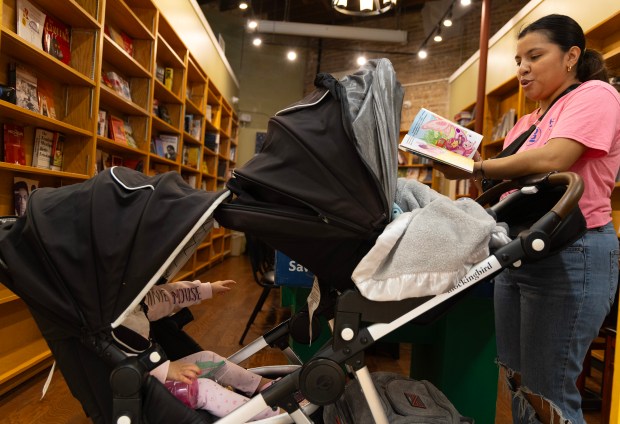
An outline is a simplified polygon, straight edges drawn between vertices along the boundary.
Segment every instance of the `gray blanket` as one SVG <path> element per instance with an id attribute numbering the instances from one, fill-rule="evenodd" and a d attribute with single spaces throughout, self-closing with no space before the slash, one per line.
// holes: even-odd
<path id="1" fill-rule="evenodd" d="M 393 300 L 439 294 L 448 291 L 464 276 L 471 266 L 489 256 L 489 243 L 492 236 L 502 244 L 509 241 L 504 227 L 497 225 L 493 218 L 475 200 L 464 198 L 454 201 L 415 180 L 398 178 L 395 202 L 403 212 L 388 225 L 373 247 L 354 270 L 352 278 L 363 295 L 371 300 Z"/>

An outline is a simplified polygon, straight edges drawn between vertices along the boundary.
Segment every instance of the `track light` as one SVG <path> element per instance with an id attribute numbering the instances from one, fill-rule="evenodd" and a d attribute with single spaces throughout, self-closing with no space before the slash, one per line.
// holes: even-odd
<path id="1" fill-rule="evenodd" d="M 434 36 L 433 40 L 436 42 L 440 42 L 443 40 L 441 32 L 441 28 L 439 25 L 436 30 L 435 36 Z"/>
<path id="2" fill-rule="evenodd" d="M 287 53 L 287 59 L 290 61 L 295 61 L 297 57 L 297 53 L 294 51 L 292 50 Z"/>
<path id="3" fill-rule="evenodd" d="M 363 66 L 367 61 L 367 59 L 363 56 L 359 56 L 356 61 L 359 66 Z"/>
<path id="4" fill-rule="evenodd" d="M 255 46 L 259 46 L 263 43 L 262 42 L 261 38 L 257 37 L 256 37 L 252 40 L 252 44 Z"/>
<path id="5" fill-rule="evenodd" d="M 244 10 L 248 9 L 248 7 L 249 7 L 247 2 L 245 1 L 241 1 L 239 4 L 239 9 Z"/>
<path id="6" fill-rule="evenodd" d="M 460 0 L 461 5 L 463 6 L 467 6 L 471 5 L 471 0 Z"/>
<path id="7" fill-rule="evenodd" d="M 248 29 L 253 30 L 255 30 L 258 26 L 258 22 L 255 20 L 249 20 L 247 24 Z"/>
<path id="8" fill-rule="evenodd" d="M 446 27 L 451 27 L 453 23 L 452 20 L 452 15 L 451 10 L 446 16 L 443 21 L 443 25 Z"/>
<path id="9" fill-rule="evenodd" d="M 426 59 L 428 55 L 428 54 L 426 50 L 427 49 L 421 48 L 418 52 L 417 54 L 420 59 Z"/>

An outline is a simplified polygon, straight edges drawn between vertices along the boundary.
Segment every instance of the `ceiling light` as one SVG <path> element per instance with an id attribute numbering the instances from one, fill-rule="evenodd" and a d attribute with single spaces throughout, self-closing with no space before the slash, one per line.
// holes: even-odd
<path id="1" fill-rule="evenodd" d="M 344 14 L 358 16 L 370 16 L 382 14 L 392 9 L 396 4 L 398 0 L 350 0 L 352 1 L 344 0 L 332 0 L 332 7 L 337 11 Z"/>
<path id="2" fill-rule="evenodd" d="M 426 59 L 428 55 L 427 51 L 424 49 L 420 49 L 417 54 L 420 59 Z"/>
<path id="3" fill-rule="evenodd" d="M 367 59 L 363 56 L 359 56 L 356 61 L 359 66 L 363 66 L 367 61 Z"/>
<path id="4" fill-rule="evenodd" d="M 469 6 L 471 4 L 471 0 L 460 0 L 462 6 Z"/>
<path id="5" fill-rule="evenodd" d="M 287 59 L 290 61 L 295 61 L 297 57 L 297 53 L 296 52 L 291 50 L 287 54 Z"/>
<path id="6" fill-rule="evenodd" d="M 249 29 L 253 30 L 257 28 L 258 26 L 258 22 L 255 20 L 249 20 L 247 25 Z"/>
<path id="7" fill-rule="evenodd" d="M 252 42 L 253 45 L 255 46 L 259 46 L 263 43 L 262 42 L 261 38 L 257 37 L 255 37 Z"/>
<path id="8" fill-rule="evenodd" d="M 452 20 L 452 15 L 451 10 L 446 16 L 443 21 L 443 25 L 446 27 L 451 27 L 453 23 Z"/>
<path id="9" fill-rule="evenodd" d="M 247 2 L 245 1 L 241 1 L 238 6 L 241 10 L 245 10 L 249 7 Z"/>
<path id="10" fill-rule="evenodd" d="M 441 27 L 438 26 L 434 37 L 433 40 L 436 42 L 440 42 L 443 40 L 441 32 Z"/>

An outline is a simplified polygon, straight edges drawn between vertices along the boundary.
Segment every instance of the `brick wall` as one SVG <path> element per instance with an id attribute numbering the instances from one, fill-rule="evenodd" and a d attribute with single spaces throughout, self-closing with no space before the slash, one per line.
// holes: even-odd
<path id="1" fill-rule="evenodd" d="M 392 63 L 398 78 L 405 90 L 405 101 L 410 101 L 410 107 L 404 107 L 401 119 L 401 129 L 408 129 L 410 123 L 420 107 L 425 107 L 440 114 L 446 114 L 448 110 L 448 77 L 479 48 L 479 39 L 481 10 L 482 2 L 474 1 L 469 12 L 460 18 L 457 26 L 443 32 L 444 41 L 436 43 L 431 39 L 428 44 L 429 57 L 422 61 L 416 57 L 417 50 L 427 35 L 423 28 L 422 13 L 418 12 L 403 14 L 396 23 L 394 16 L 363 22 L 364 27 L 390 28 L 408 31 L 408 41 L 405 45 L 326 39 L 321 41 L 313 40 L 314 46 L 309 49 L 304 80 L 304 92 L 310 92 L 313 88 L 313 81 L 317 71 L 338 74 L 348 74 L 358 69 L 355 60 L 362 52 L 369 58 L 387 57 Z M 524 0 L 492 0 L 490 35 L 494 34 L 528 2 Z"/>

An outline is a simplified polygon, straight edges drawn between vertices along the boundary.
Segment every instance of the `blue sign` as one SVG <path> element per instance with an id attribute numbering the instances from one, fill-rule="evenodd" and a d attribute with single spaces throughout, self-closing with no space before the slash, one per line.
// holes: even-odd
<path id="1" fill-rule="evenodd" d="M 275 285 L 294 287 L 312 287 L 314 276 L 307 268 L 293 260 L 281 252 L 276 250 L 275 271 Z"/>

